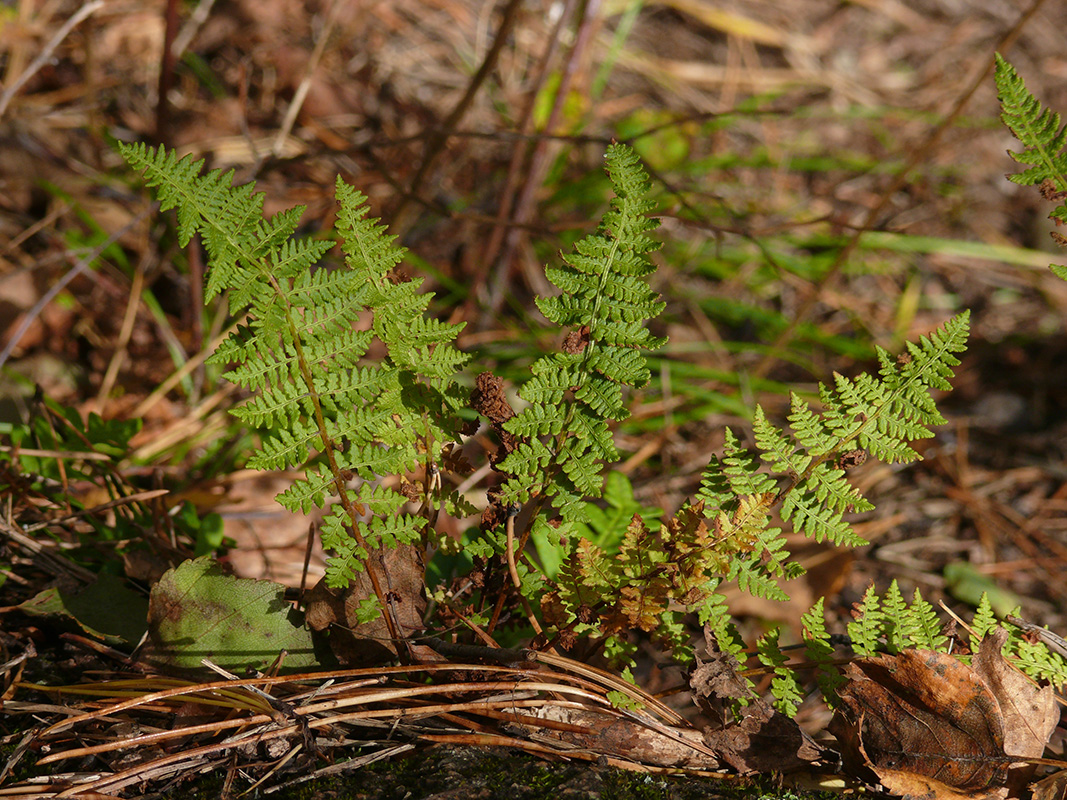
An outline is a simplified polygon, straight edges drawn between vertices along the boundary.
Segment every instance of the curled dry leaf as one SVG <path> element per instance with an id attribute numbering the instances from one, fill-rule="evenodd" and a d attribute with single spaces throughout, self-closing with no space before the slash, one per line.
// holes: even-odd
<path id="1" fill-rule="evenodd" d="M 1059 721 L 1060 714 L 1051 685 L 1037 687 L 1032 680 L 1009 664 L 1000 653 L 1008 635 L 1004 629 L 998 628 L 986 636 L 972 662 L 972 667 L 989 688 L 996 699 L 1003 719 L 1004 739 L 1004 751 L 1006 755 L 1024 758 L 1040 758 Z M 1012 795 L 1021 793 L 1034 773 L 1034 765 L 1018 764 L 1009 769 L 1007 784 Z"/>
<path id="2" fill-rule="evenodd" d="M 742 774 L 761 773 L 789 773 L 810 768 L 823 760 L 824 750 L 799 728 L 795 722 L 758 698 L 739 722 L 720 729 L 708 729 L 704 731 L 704 741 L 725 762 Z"/>
<path id="3" fill-rule="evenodd" d="M 972 797 L 1005 797 L 1020 792 L 1028 774 L 1019 759 L 1040 756 L 1058 718 L 1050 687 L 1040 689 L 1009 665 L 1000 654 L 1004 633 L 988 636 L 971 667 L 946 654 L 915 650 L 855 661 L 843 670 L 849 683 L 839 691 L 842 707 L 829 728 L 841 742 L 846 765 L 858 772 L 869 767 L 890 790 L 907 795 L 928 795 L 947 799 L 960 793 Z"/>
<path id="4" fill-rule="evenodd" d="M 1061 770 L 1037 782 L 1033 785 L 1032 800 L 1067 800 L 1067 770 Z"/>
<path id="5" fill-rule="evenodd" d="M 741 773 L 770 772 L 787 773 L 807 768 L 822 760 L 824 750 L 802 731 L 794 721 L 777 711 L 754 694 L 738 673 L 739 664 L 734 656 L 719 650 L 713 636 L 706 630 L 707 655 L 700 659 L 690 678 L 690 685 L 696 705 L 716 722 L 704 731 L 704 741 L 726 763 Z M 749 704 L 741 721 L 730 722 L 724 708 L 729 702 L 744 698 Z"/>
<path id="6" fill-rule="evenodd" d="M 375 594 L 365 569 L 343 590 L 330 589 L 322 579 L 307 595 L 307 624 L 315 631 L 329 630 L 330 648 L 339 661 L 350 666 L 366 666 L 388 662 L 397 655 L 396 645 L 391 641 L 387 623 L 382 616 L 370 622 L 360 622 L 357 612 L 361 604 Z M 412 544 L 379 551 L 381 568 L 387 577 L 387 597 L 391 606 L 386 613 L 392 613 L 402 636 L 415 636 L 423 632 L 423 617 L 427 603 L 425 593 L 425 568 L 420 549 Z"/>

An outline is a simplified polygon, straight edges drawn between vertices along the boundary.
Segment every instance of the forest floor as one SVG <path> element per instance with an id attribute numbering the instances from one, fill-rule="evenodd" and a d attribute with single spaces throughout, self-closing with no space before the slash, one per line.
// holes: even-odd
<path id="1" fill-rule="evenodd" d="M 905 468 L 868 462 L 853 477 L 877 509 L 854 524 L 871 545 L 852 552 L 799 540 L 793 548 L 809 573 L 790 586 L 791 604 L 731 596 L 731 608 L 757 632 L 775 622 L 797 630 L 800 614 L 825 595 L 829 617 L 843 622 L 868 585 L 892 582 L 962 612 L 977 600 L 971 586 L 994 589 L 1031 621 L 1067 632 L 1067 284 L 1051 275 L 1050 203 L 1005 179 L 1015 141 L 1001 124 L 991 70 L 993 52 L 1002 51 L 1045 105 L 1067 114 L 1067 4 L 1039 3 L 1029 17 L 1008 0 L 884 2 L 654 0 L 587 4 L 466 0 L 241 0 L 178 7 L 176 61 L 163 57 L 170 35 L 159 4 L 135 0 L 20 2 L 0 8 L 0 422 L 0 434 L 32 413 L 35 392 L 106 419 L 140 419 L 129 474 L 223 518 L 234 572 L 299 586 L 309 520 L 284 513 L 272 500 L 288 479 L 240 471 L 228 390 L 210 384 L 197 357 L 219 332 L 223 317 L 202 312 L 202 254 L 177 248 L 113 146 L 115 140 L 161 142 L 257 182 L 269 212 L 306 204 L 302 228 L 314 233 L 334 219 L 334 176 L 353 182 L 411 253 L 411 273 L 425 277 L 441 316 L 467 325 L 457 344 L 507 376 L 519 375 L 555 334 L 541 333 L 531 297 L 547 290 L 542 266 L 600 216 L 603 198 L 587 185 L 611 140 L 632 141 L 650 167 L 663 223 L 656 288 L 668 304 L 656 333 L 671 336 L 654 380 L 617 436 L 638 501 L 672 511 L 696 488 L 709 454 L 721 449 L 724 428 L 746 429 L 741 409 L 759 401 L 773 418 L 785 417 L 789 397 L 775 385 L 811 391 L 816 382 L 874 367 L 872 344 L 896 351 L 964 309 L 972 311 L 972 337 L 951 394 L 938 401 L 948 423 L 920 448 L 925 460 Z M 43 588 L 47 575 L 17 572 L 0 586 L 0 606 L 14 606 Z M 875 233 L 839 267 L 832 266 L 842 238 L 861 228 Z M 4 646 L 16 649 L 21 639 L 6 618 Z M 651 693 L 666 688 L 655 669 L 644 677 Z M 314 553 L 311 580 L 322 574 L 322 556 Z"/>

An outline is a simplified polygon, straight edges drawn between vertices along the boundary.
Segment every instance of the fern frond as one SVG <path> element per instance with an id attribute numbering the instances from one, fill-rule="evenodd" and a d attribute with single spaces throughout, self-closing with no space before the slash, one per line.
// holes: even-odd
<path id="1" fill-rule="evenodd" d="M 983 592 L 970 627 L 970 638 L 969 642 L 972 652 L 977 652 L 981 642 L 989 632 L 999 624 L 987 594 Z"/>
<path id="2" fill-rule="evenodd" d="M 933 606 L 922 598 L 916 587 L 903 628 L 910 647 L 939 651 L 944 651 L 949 639 L 942 633 L 942 627 Z"/>
<path id="3" fill-rule="evenodd" d="M 761 407 L 757 405 L 753 425 L 753 431 L 757 446 L 763 451 L 762 458 L 769 462 L 772 470 L 782 473 L 788 473 L 798 478 L 804 473 L 812 459 L 812 455 L 805 452 L 793 438 L 770 423 Z"/>
<path id="4" fill-rule="evenodd" d="M 714 546 L 741 588 L 769 597 L 786 598 L 776 580 L 796 576 L 801 570 L 787 561 L 776 530 L 768 530 L 769 512 L 779 504 L 781 518 L 809 537 L 851 547 L 863 545 L 844 515 L 868 511 L 874 507 L 847 481 L 847 468 L 862 462 L 868 451 L 890 462 L 918 458 L 907 441 L 932 435 L 927 426 L 943 422 L 929 391 L 948 388 L 953 366 L 959 363 L 954 354 L 965 349 L 968 316 L 965 312 L 914 345 L 909 343 L 907 356 L 895 360 L 879 349 L 880 372 L 876 378 L 866 374 L 851 379 L 835 374 L 833 388 L 819 385 L 823 409 L 818 413 L 794 393 L 789 417 L 793 434 L 771 424 L 762 408 L 757 407 L 753 424 L 756 450 L 745 450 L 734 433 L 727 428 L 721 457 L 711 457 L 696 497 L 714 526 Z M 710 567 L 717 559 L 709 556 L 706 563 Z M 770 475 L 762 468 L 761 461 L 770 467 Z M 751 558 L 735 553 L 754 553 Z"/>
<path id="5" fill-rule="evenodd" d="M 663 341 L 649 335 L 644 322 L 659 314 L 665 305 L 645 279 L 654 269 L 647 256 L 659 246 L 648 235 L 659 222 L 645 216 L 652 206 L 648 198 L 648 178 L 634 152 L 624 145 L 612 145 L 604 156 L 615 197 L 597 230 L 579 241 L 559 266 L 546 269 L 546 276 L 563 294 L 535 301 L 547 320 L 572 329 L 561 352 L 540 358 L 531 368 L 532 377 L 520 388 L 519 396 L 530 405 L 502 426 L 520 441 L 497 468 L 509 476 L 501 492 L 502 502 L 524 504 L 535 498 L 549 499 L 562 518 L 575 520 L 586 497 L 599 497 L 603 487 L 602 466 L 618 458 L 607 421 L 623 420 L 628 414 L 623 395 L 627 387 L 642 387 L 650 378 L 642 348 L 660 347 Z"/>
<path id="6" fill-rule="evenodd" d="M 711 634 L 720 651 L 732 655 L 739 660 L 743 660 L 745 649 L 744 641 L 731 619 L 728 606 L 724 597 L 720 594 L 709 592 L 706 600 L 699 609 L 699 618 L 707 634 Z M 749 686 L 753 687 L 749 680 Z"/>
<path id="7" fill-rule="evenodd" d="M 882 610 L 884 621 L 883 628 L 885 639 L 885 649 L 890 653 L 897 653 L 909 646 L 908 635 L 909 624 L 908 619 L 908 608 L 895 578 L 886 591 L 882 603 Z"/>
<path id="8" fill-rule="evenodd" d="M 801 618 L 806 655 L 808 659 L 816 665 L 816 681 L 827 703 L 832 708 L 839 706 L 838 689 L 847 681 L 833 665 L 835 655 L 833 647 L 830 643 L 830 636 L 825 626 L 824 609 L 824 598 L 820 597 L 816 602 Z"/>
<path id="9" fill-rule="evenodd" d="M 847 624 L 847 631 L 852 643 L 853 650 L 861 657 L 871 657 L 881 648 L 880 639 L 884 632 L 885 616 L 881 606 L 881 602 L 872 584 L 867 589 L 856 613 L 856 618 Z"/>
<path id="10" fill-rule="evenodd" d="M 1035 185 L 1051 179 L 1059 191 L 1067 191 L 1067 126 L 1061 125 L 1060 116 L 1042 105 L 1028 90 L 1013 66 L 997 53 L 995 57 L 995 80 L 1002 109 L 1001 119 L 1025 148 L 1021 153 L 1009 153 L 1014 160 L 1030 167 L 1021 173 L 1007 176 L 1012 182 L 1023 185 Z"/>
<path id="11" fill-rule="evenodd" d="M 1052 652 L 1041 642 L 1031 642 L 1020 635 L 1008 641 L 1012 655 L 1016 660 L 1016 664 L 1025 673 L 1035 680 L 1046 680 L 1060 687 L 1067 685 L 1067 661 L 1060 654 Z"/>
<path id="12" fill-rule="evenodd" d="M 302 478 L 295 478 L 286 490 L 277 495 L 275 499 L 284 507 L 293 512 L 310 513 L 313 508 L 323 508 L 327 498 L 333 494 L 336 488 L 335 475 L 327 464 L 308 465 Z"/>
<path id="13" fill-rule="evenodd" d="M 759 662 L 771 669 L 774 675 L 771 685 L 772 694 L 775 699 L 773 704 L 776 709 L 790 718 L 794 717 L 804 697 L 796 673 L 786 666 L 787 659 L 779 644 L 780 628 L 774 628 L 757 640 L 756 649 Z"/>
<path id="14" fill-rule="evenodd" d="M 1059 203 L 1048 216 L 1059 224 L 1067 224 L 1067 125 L 1062 126 L 1059 115 L 1046 108 L 1027 90 L 1023 81 L 1011 64 L 1001 57 L 998 52 L 995 56 L 995 80 L 1002 109 L 1001 119 L 1025 148 L 1021 153 L 1008 152 L 1010 157 L 1029 168 L 1020 173 L 1007 176 L 1010 181 L 1023 185 L 1041 185 L 1043 197 Z M 1050 268 L 1057 277 L 1067 281 L 1067 266 L 1051 264 Z M 1054 232 L 1052 237 L 1061 245 L 1065 244 L 1064 237 Z"/>
<path id="15" fill-rule="evenodd" d="M 368 553 L 367 548 L 362 544 L 349 532 L 347 511 L 339 505 L 333 505 L 323 519 L 320 529 L 320 536 L 323 547 L 331 551 L 332 555 L 326 562 L 325 579 L 329 588 L 345 588 L 360 573 L 364 571 Z"/>
<path id="16" fill-rule="evenodd" d="M 779 585 L 775 576 L 768 574 L 758 559 L 742 555 L 738 555 L 731 560 L 729 572 L 726 576 L 728 580 L 735 581 L 740 589 L 756 597 L 773 600 L 779 602 L 785 602 L 789 600 L 789 596 Z"/>
<path id="17" fill-rule="evenodd" d="M 867 543 L 852 531 L 851 525 L 845 520 L 842 511 L 828 508 L 820 502 L 813 492 L 793 490 L 787 495 L 781 507 L 781 515 L 784 520 L 791 523 L 795 529 L 818 542 L 826 540 L 838 545 L 861 546 Z"/>
<path id="18" fill-rule="evenodd" d="M 248 465 L 268 470 L 304 466 L 306 473 L 277 498 L 287 508 L 307 511 L 335 496 L 340 502 L 324 523 L 323 540 L 338 560 L 327 570 L 333 585 L 341 586 L 357 571 L 369 548 L 416 541 L 426 525 L 400 512 L 406 500 L 397 494 L 367 493 L 366 485 L 349 486 L 353 473 L 366 480 L 411 470 L 444 442 L 458 439 L 463 395 L 455 385 L 455 373 L 468 359 L 452 345 L 461 328 L 423 316 L 433 295 L 419 291 L 420 281 L 403 282 L 394 272 L 405 253 L 379 222 L 369 217 L 365 196 L 337 179 L 338 222 L 348 269 L 317 269 L 317 264 L 334 243 L 294 237 L 303 209 L 294 208 L 263 219 L 263 197 L 250 186 L 233 187 L 233 172 L 201 172 L 203 163 L 141 145 L 119 145 L 127 162 L 144 173 L 146 184 L 156 189 L 163 209 L 177 208 L 179 239 L 183 246 L 199 233 L 209 257 L 206 297 L 228 290 L 230 311 L 249 317 L 212 356 L 214 362 L 232 364 L 225 377 L 255 394 L 233 412 L 243 421 L 263 429 L 263 444 Z M 383 342 L 387 356 L 383 362 L 362 364 L 374 337 Z M 365 309 L 374 314 L 371 330 L 357 330 L 354 324 Z M 368 508 L 373 515 L 369 521 L 358 519 Z"/>

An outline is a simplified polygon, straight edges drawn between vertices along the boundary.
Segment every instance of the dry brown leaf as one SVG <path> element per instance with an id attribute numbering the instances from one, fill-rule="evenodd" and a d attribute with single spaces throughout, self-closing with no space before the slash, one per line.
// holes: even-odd
<path id="1" fill-rule="evenodd" d="M 1006 787 L 997 787 L 984 790 L 961 792 L 933 778 L 902 770 L 878 769 L 878 776 L 884 786 L 892 793 L 905 798 L 922 798 L 926 800 L 999 800 L 1007 795 Z"/>
<path id="2" fill-rule="evenodd" d="M 806 768 L 822 760 L 823 750 L 793 721 L 756 696 L 738 673 L 739 664 L 733 655 L 720 651 L 711 633 L 705 628 L 707 655 L 699 659 L 689 681 L 696 705 L 715 721 L 716 725 L 704 730 L 704 741 L 722 760 L 741 773 L 770 772 L 786 773 Z M 749 704 L 742 719 L 738 723 L 729 722 L 722 708 L 727 702 L 744 698 Z"/>
<path id="3" fill-rule="evenodd" d="M 997 628 L 986 636 L 972 662 L 972 667 L 997 699 L 1003 720 L 1004 738 L 1004 752 L 1009 756 L 1036 758 L 1043 756 L 1046 744 L 1058 724 L 1060 714 L 1051 685 L 1037 687 L 1033 681 L 1008 663 L 1000 653 L 1008 634 L 1003 628 Z M 1035 766 L 1026 764 L 1011 767 L 1008 776 L 1008 786 L 1012 794 L 1019 794 L 1032 777 Z"/>
<path id="4" fill-rule="evenodd" d="M 705 628 L 704 634 L 707 651 L 706 656 L 698 656 L 697 663 L 690 676 L 690 688 L 693 693 L 694 701 L 699 708 L 719 724 L 725 724 L 726 718 L 723 712 L 724 702 L 741 699 L 750 699 L 753 694 L 749 684 L 738 675 L 739 664 L 732 654 L 722 652 L 709 628 Z"/>
<path id="5" fill-rule="evenodd" d="M 795 722 L 761 700 L 756 700 L 739 723 L 719 729 L 704 730 L 704 742 L 715 751 L 721 759 L 742 774 L 765 773 L 788 773 L 810 768 L 813 764 L 822 761 L 824 750 L 799 728 Z"/>
<path id="6" fill-rule="evenodd" d="M 306 619 L 309 626 L 318 631 L 329 629 L 331 650 L 342 663 L 354 666 L 378 664 L 393 659 L 397 653 L 396 645 L 391 641 L 388 626 L 383 616 L 368 623 L 359 623 L 356 612 L 361 603 L 375 594 L 366 570 L 358 574 L 346 590 L 328 589 L 323 578 L 308 594 Z M 385 550 L 379 563 L 387 577 L 387 593 L 392 613 L 403 637 L 415 636 L 423 630 L 423 617 L 427 604 L 424 590 L 425 570 L 421 549 L 415 546 L 407 545 Z"/>
<path id="7" fill-rule="evenodd" d="M 850 682 L 839 691 L 842 707 L 829 728 L 841 743 L 846 763 L 855 771 L 869 767 L 889 789 L 900 794 L 950 798 L 961 792 L 967 796 L 993 798 L 1019 793 L 1029 772 L 1015 759 L 1040 756 L 1059 716 L 1048 690 L 1040 689 L 1010 666 L 1000 654 L 1005 632 L 988 636 L 972 668 L 945 654 L 916 650 L 854 661 L 843 672 Z"/>
<path id="8" fill-rule="evenodd" d="M 904 771 L 932 778 L 958 790 L 977 791 L 1005 784 L 1007 765 L 1003 749 L 1004 734 L 997 701 L 970 668 L 948 655 L 929 651 L 909 650 L 897 655 L 858 660 L 847 665 L 843 673 L 849 681 L 838 693 L 844 707 L 829 727 L 844 745 L 846 760 L 854 766 L 870 766 L 881 778 L 881 770 Z"/>
<path id="9" fill-rule="evenodd" d="M 1067 800 L 1067 770 L 1062 770 L 1046 777 L 1033 785 L 1032 800 Z"/>

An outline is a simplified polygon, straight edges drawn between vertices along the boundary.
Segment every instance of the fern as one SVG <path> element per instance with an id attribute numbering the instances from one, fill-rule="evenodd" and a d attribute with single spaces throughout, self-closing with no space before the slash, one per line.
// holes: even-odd
<path id="1" fill-rule="evenodd" d="M 907 615 L 903 617 L 899 625 L 904 639 L 908 646 L 915 648 L 942 651 L 946 649 L 948 642 L 948 637 L 944 635 L 940 623 L 932 606 L 922 598 L 916 587 Z"/>
<path id="2" fill-rule="evenodd" d="M 968 318 L 964 313 L 914 345 L 898 360 L 879 348 L 879 376 L 835 377 L 834 388 L 821 387 L 821 414 L 797 396 L 792 397 L 792 434 L 774 426 L 759 407 L 753 424 L 758 451 L 744 450 L 734 433 L 727 431 L 722 455 L 711 460 L 696 499 L 655 531 L 635 515 L 617 547 L 587 539 L 588 498 L 601 492 L 600 461 L 616 458 L 606 424 L 617 415 L 621 385 L 632 379 L 648 380 L 637 348 L 651 340 L 626 328 L 630 350 L 621 351 L 630 367 L 626 373 L 600 368 L 593 331 L 612 328 L 587 312 L 601 307 L 608 276 L 597 283 L 585 277 L 598 265 L 605 277 L 612 272 L 610 230 L 648 230 L 651 222 L 624 221 L 634 185 L 643 184 L 643 174 L 624 180 L 622 176 L 635 162 L 612 162 L 609 152 L 609 170 L 620 199 L 594 240 L 578 246 L 581 276 L 553 274 L 557 284 L 570 291 L 592 293 L 580 304 L 568 294 L 556 304 L 540 301 L 549 319 L 581 326 L 568 336 L 567 352 L 540 359 L 519 395 L 531 405 L 502 423 L 502 429 L 519 442 L 497 467 L 509 476 L 500 492 L 499 503 L 530 503 L 559 515 L 552 527 L 555 551 L 570 546 L 570 556 L 552 577 L 560 557 L 551 557 L 546 571 L 545 622 L 565 638 L 579 632 L 612 638 L 634 628 L 646 631 L 684 660 L 692 656 L 677 633 L 682 610 L 698 611 L 705 623 L 713 622 L 723 650 L 731 650 L 730 622 L 715 594 L 725 580 L 754 595 L 780 601 L 789 600 L 780 583 L 801 575 L 804 569 L 790 558 L 782 528 L 770 524 L 776 507 L 784 521 L 818 541 L 854 546 L 864 543 L 852 531 L 844 515 L 873 508 L 846 480 L 846 471 L 869 452 L 891 463 L 918 459 L 908 440 L 932 435 L 927 426 L 943 423 L 929 392 L 948 388 L 956 353 L 964 350 Z M 650 291 L 627 280 L 625 296 L 642 302 L 624 318 L 631 321 L 659 310 Z M 610 401 L 601 391 L 592 402 L 581 386 L 604 385 L 614 376 Z M 496 535 L 497 551 L 509 546 L 502 535 Z M 648 252 L 652 244 L 641 238 L 638 252 Z M 647 207 L 633 203 L 633 216 Z M 617 362 L 610 349 L 599 354 Z M 622 306 L 616 291 L 613 309 Z M 763 462 L 778 474 L 766 474 Z M 517 531 L 512 541 L 526 541 Z"/>
<path id="3" fill-rule="evenodd" d="M 634 651 L 627 632 L 642 630 L 682 661 L 692 657 L 682 618 L 694 611 L 721 650 L 739 658 L 744 650 L 720 588 L 727 581 L 757 596 L 787 601 L 782 584 L 804 572 L 784 547 L 785 533 L 773 517 L 817 540 L 860 545 L 844 515 L 872 508 L 847 479 L 847 471 L 869 453 L 892 463 L 918 458 L 908 444 L 942 421 L 929 392 L 946 389 L 966 339 L 967 314 L 957 317 L 895 359 L 879 348 L 879 376 L 835 377 L 831 387 L 820 386 L 820 411 L 793 395 L 788 430 L 776 427 L 758 407 L 753 425 L 756 449 L 747 449 L 727 430 L 722 454 L 709 462 L 696 498 L 664 522 L 636 503 L 621 476 L 614 477 L 606 515 L 596 503 L 604 491 L 604 468 L 619 459 L 610 425 L 627 417 L 626 395 L 650 381 L 644 351 L 664 344 L 645 327 L 665 306 L 649 284 L 654 228 L 647 175 L 631 149 L 613 144 L 606 153 L 607 173 L 616 195 L 600 226 L 545 273 L 562 294 L 536 301 L 546 320 L 567 330 L 560 351 L 538 359 L 518 393 L 525 406 L 515 414 L 498 379 L 484 372 L 469 403 L 489 419 L 502 444 L 481 532 L 461 544 L 480 570 L 506 569 L 506 582 L 531 626 L 564 646 L 583 635 L 600 637 L 606 654 L 624 665 Z M 387 577 L 374 553 L 386 547 L 443 544 L 433 525 L 437 512 L 410 513 L 410 500 L 455 515 L 473 511 L 461 496 L 439 488 L 441 470 L 459 469 L 460 409 L 468 401 L 456 378 L 468 360 L 453 344 L 461 328 L 426 316 L 432 295 L 396 273 L 405 253 L 368 212 L 365 196 L 337 179 L 337 226 L 347 270 L 316 267 L 333 243 L 294 237 L 302 208 L 262 218 L 263 197 L 249 186 L 233 187 L 232 177 L 160 149 L 122 145 L 122 153 L 156 190 L 163 208 L 177 207 L 179 240 L 185 245 L 199 233 L 211 259 L 206 296 L 228 291 L 230 313 L 246 316 L 212 358 L 250 395 L 233 413 L 262 432 L 262 444 L 248 464 L 265 469 L 303 469 L 303 474 L 277 498 L 289 510 L 326 509 L 320 536 L 330 552 L 327 585 L 345 586 L 366 570 L 376 596 L 359 598 L 359 621 L 382 612 Z M 877 599 L 871 594 L 852 635 L 863 652 L 873 652 L 887 636 L 894 649 L 934 638 L 925 612 L 906 615 L 892 630 L 877 627 Z M 775 673 L 782 708 L 795 708 L 799 695 L 771 636 L 760 643 L 760 657 Z M 491 634 L 510 596 L 505 591 L 463 616 L 486 621 Z M 891 619 L 904 604 L 897 592 L 889 602 Z M 524 552 L 529 542 L 546 559 L 540 564 Z M 353 324 L 369 312 L 370 326 Z M 406 477 L 421 470 L 422 482 Z"/>
<path id="4" fill-rule="evenodd" d="M 882 611 L 880 599 L 875 592 L 874 587 L 870 586 L 865 593 L 860 606 L 856 612 L 856 619 L 848 624 L 847 628 L 853 649 L 860 657 L 870 657 L 883 648 L 880 639 L 886 634 L 887 622 L 887 615 Z"/>
<path id="5" fill-rule="evenodd" d="M 249 459 L 249 466 L 262 469 L 305 468 L 305 474 L 277 498 L 290 511 L 329 506 L 322 527 L 323 545 L 334 552 L 326 571 L 329 586 L 344 586 L 365 567 L 370 552 L 380 547 L 419 542 L 425 531 L 425 519 L 400 513 L 410 497 L 365 482 L 384 475 L 401 474 L 423 465 L 428 475 L 445 447 L 458 438 L 457 411 L 466 399 L 455 384 L 455 372 L 468 358 L 451 345 L 462 325 L 446 325 L 423 315 L 433 295 L 419 292 L 420 281 L 404 282 L 393 272 L 405 253 L 375 220 L 367 218 L 366 197 L 337 179 L 338 223 L 348 270 L 328 270 L 315 267 L 334 243 L 293 237 L 303 208 L 291 209 L 264 220 L 262 216 L 263 197 L 250 186 L 232 186 L 233 171 L 201 173 L 203 164 L 159 148 L 119 144 L 126 162 L 144 173 L 146 184 L 156 190 L 162 209 L 177 208 L 179 240 L 183 246 L 199 233 L 210 259 L 205 298 L 228 290 L 230 312 L 248 317 L 211 357 L 213 363 L 232 365 L 225 377 L 255 394 L 232 412 L 242 421 L 262 429 L 262 448 Z M 374 314 L 372 328 L 364 331 L 353 328 L 355 315 L 366 308 Z M 367 360 L 364 356 L 375 338 L 385 346 L 386 358 Z M 371 572 L 379 604 L 384 600 L 377 575 Z M 357 475 L 364 480 L 353 491 L 350 478 Z"/>
<path id="6" fill-rule="evenodd" d="M 862 374 L 853 380 L 836 374 L 833 389 L 820 385 L 821 412 L 817 412 L 796 394 L 791 396 L 791 433 L 774 426 L 757 406 L 753 427 L 757 451 L 743 450 L 736 436 L 728 429 L 722 457 L 713 457 L 705 471 L 698 497 L 701 512 L 712 522 L 715 550 L 706 554 L 708 571 L 715 573 L 724 554 L 729 554 L 727 577 L 752 594 L 781 600 L 788 599 L 778 580 L 794 578 L 803 571 L 788 559 L 782 529 L 769 526 L 772 508 L 779 507 L 782 520 L 817 541 L 828 540 L 838 545 L 857 546 L 864 543 L 852 530 L 844 515 L 874 508 L 846 479 L 846 470 L 864 461 L 868 452 L 888 462 L 912 461 L 920 457 L 906 442 L 932 435 L 927 426 L 943 423 L 929 391 L 948 389 L 953 366 L 960 363 L 954 354 L 964 350 L 969 316 L 965 311 L 917 344 L 908 343 L 908 354 L 896 359 L 878 347 L 879 377 Z M 775 474 L 759 471 L 761 459 Z"/>
<path id="7" fill-rule="evenodd" d="M 779 646 L 779 629 L 775 628 L 757 640 L 756 649 L 759 661 L 773 672 L 771 691 L 774 698 L 774 707 L 782 713 L 793 718 L 804 697 L 795 671 L 786 665 L 787 658 Z"/>
<path id="8" fill-rule="evenodd" d="M 837 708 L 837 690 L 845 683 L 845 679 L 834 666 L 835 651 L 830 642 L 830 635 L 826 629 L 824 615 L 824 598 L 819 598 L 809 611 L 802 615 L 803 638 L 807 657 L 815 665 L 817 683 L 830 708 Z"/>
<path id="9" fill-rule="evenodd" d="M 911 604 L 904 603 L 895 580 L 882 598 L 877 594 L 873 586 L 869 587 L 854 613 L 855 619 L 847 625 L 853 652 L 860 657 L 871 657 L 880 652 L 896 653 L 907 647 L 949 653 L 951 642 L 941 631 L 935 612 L 916 589 Z M 983 640 L 997 627 L 1004 627 L 1010 636 L 1004 646 L 1004 655 L 1031 678 L 1050 681 L 1061 686 L 1067 685 L 1067 660 L 1052 652 L 1042 643 L 1028 641 L 1017 626 L 997 620 L 987 597 L 983 595 L 970 624 L 968 645 L 971 652 L 977 652 Z M 829 669 L 830 651 L 820 601 L 804 618 L 805 640 L 809 656 L 824 673 Z M 822 678 L 819 684 L 831 705 L 838 685 Z"/>
<path id="10" fill-rule="evenodd" d="M 985 637 L 998 623 L 987 594 L 983 592 L 970 628 L 970 637 L 969 644 L 972 652 L 977 652 L 980 643 Z"/>
<path id="11" fill-rule="evenodd" d="M 1028 166 L 1022 172 L 1007 176 L 1010 181 L 1022 185 L 1040 185 L 1044 198 L 1059 203 L 1049 216 L 1059 224 L 1067 224 L 1067 173 L 1067 126 L 1061 125 L 1060 115 L 1043 106 L 1028 90 L 1013 66 L 997 53 L 995 57 L 995 80 L 1002 109 L 1001 119 L 1025 148 L 1020 153 L 1008 153 L 1016 162 Z M 1050 269 L 1061 279 L 1067 280 L 1067 266 L 1050 264 Z M 1052 236 L 1061 246 L 1067 244 L 1067 239 L 1056 232 Z"/>
<path id="12" fill-rule="evenodd" d="M 555 297 L 537 299 L 538 308 L 550 322 L 572 329 L 562 352 L 540 358 L 532 367 L 533 376 L 518 392 L 529 405 L 502 426 L 519 440 L 519 444 L 497 467 L 509 476 L 500 491 L 501 504 L 543 503 L 550 498 L 566 523 L 585 522 L 583 498 L 599 496 L 602 490 L 601 466 L 619 458 L 607 424 L 627 417 L 623 389 L 647 384 L 650 375 L 640 350 L 660 347 L 666 341 L 650 335 L 643 322 L 658 315 L 665 305 L 644 280 L 653 270 L 647 255 L 659 246 L 647 235 L 659 223 L 644 216 L 653 206 L 647 199 L 648 178 L 631 148 L 613 144 L 606 153 L 607 170 L 617 197 L 596 232 L 579 241 L 560 267 L 546 269 L 547 278 L 564 293 Z"/>

